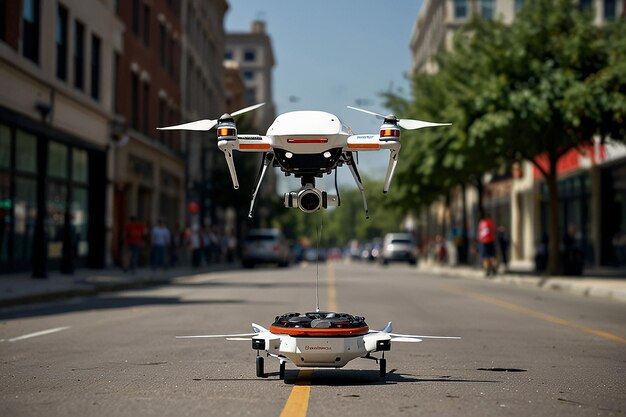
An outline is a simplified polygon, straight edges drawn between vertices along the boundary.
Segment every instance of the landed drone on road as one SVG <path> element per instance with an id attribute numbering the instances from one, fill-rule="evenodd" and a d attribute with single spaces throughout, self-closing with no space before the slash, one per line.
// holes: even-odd
<path id="1" fill-rule="evenodd" d="M 387 193 L 396 167 L 400 145 L 401 128 L 409 130 L 431 127 L 449 125 L 449 123 L 434 123 L 408 119 L 399 119 L 393 115 L 384 116 L 370 111 L 348 106 L 351 109 L 367 113 L 383 120 L 378 134 L 356 134 L 335 115 L 320 111 L 295 111 L 282 114 L 277 117 L 265 135 L 239 134 L 233 117 L 259 108 L 264 102 L 229 114 L 225 114 L 215 120 L 206 119 L 173 126 L 158 128 L 162 130 L 183 130 L 208 131 L 216 127 L 219 149 L 224 153 L 235 190 L 239 188 L 239 184 L 233 158 L 233 151 L 263 153 L 263 161 L 253 189 L 249 213 L 251 219 L 260 185 L 269 166 L 279 167 L 286 176 L 292 175 L 301 179 L 302 186 L 299 190 L 286 193 L 284 197 L 285 207 L 296 207 L 306 213 L 311 213 L 323 208 L 340 205 L 339 198 L 315 187 L 315 180 L 345 164 L 349 167 L 361 194 L 366 218 L 370 218 L 363 185 L 354 157 L 355 152 L 388 149 L 390 153 L 388 166 L 382 192 Z"/>
<path id="2" fill-rule="evenodd" d="M 251 341 L 252 349 L 256 350 L 256 377 L 267 377 L 264 368 L 264 358 L 259 351 L 265 351 L 267 356 L 277 358 L 279 362 L 279 378 L 284 380 L 286 363 L 288 360 L 298 367 L 333 368 L 341 368 L 353 359 L 362 358 L 375 360 L 379 365 L 380 377 L 386 377 L 386 366 L 385 351 L 391 351 L 391 342 L 420 342 L 424 339 L 461 339 L 457 337 L 406 335 L 392 333 L 392 325 L 390 321 L 382 331 L 370 330 L 363 317 L 342 313 L 316 311 L 302 314 L 298 313 L 287 313 L 276 317 L 274 323 L 267 329 L 252 322 L 253 333 L 218 335 L 177 336 L 177 338 L 225 338 L 229 340 Z M 381 352 L 381 358 L 370 356 L 375 352 Z"/>

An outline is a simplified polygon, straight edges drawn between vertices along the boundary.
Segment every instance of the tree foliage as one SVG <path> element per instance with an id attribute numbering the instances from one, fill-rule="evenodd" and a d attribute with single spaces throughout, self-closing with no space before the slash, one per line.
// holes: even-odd
<path id="1" fill-rule="evenodd" d="M 402 192 L 397 196 L 405 207 L 415 203 L 428 203 L 451 187 L 477 177 L 503 164 L 524 160 L 532 162 L 543 175 L 550 192 L 550 273 L 557 273 L 560 236 L 556 166 L 559 158 L 572 149 L 590 143 L 594 135 L 624 141 L 626 108 L 626 31 L 624 20 L 605 26 L 593 26 L 590 14 L 582 13 L 572 0 L 537 0 L 526 3 L 511 25 L 477 18 L 457 31 L 453 49 L 439 54 L 435 59 L 440 70 L 435 74 L 416 74 L 413 80 L 412 98 L 405 100 L 393 94 L 387 94 L 388 104 L 405 117 L 425 117 L 453 123 L 452 129 L 434 129 L 425 133 L 419 132 L 403 149 L 403 166 L 399 171 L 398 179 Z"/>

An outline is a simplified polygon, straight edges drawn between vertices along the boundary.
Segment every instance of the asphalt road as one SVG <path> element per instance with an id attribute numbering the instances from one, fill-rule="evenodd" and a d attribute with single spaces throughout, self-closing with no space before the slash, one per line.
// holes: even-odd
<path id="1" fill-rule="evenodd" d="M 386 416 L 393 415 L 532 416 L 626 415 L 626 304 L 482 281 L 429 276 L 403 264 L 385 268 L 372 264 L 329 263 L 319 265 L 320 308 L 365 316 L 370 328 L 381 329 L 391 320 L 397 333 L 461 336 L 463 340 L 427 340 L 421 343 L 396 343 L 386 355 L 388 376 L 380 380 L 375 362 L 357 358 L 341 370 L 300 370 L 288 364 L 285 382 L 278 379 L 278 361 L 266 359 L 267 379 L 255 378 L 254 352 L 248 342 L 207 339 L 174 339 L 176 335 L 249 332 L 251 322 L 269 326 L 276 315 L 291 311 L 314 311 L 316 265 L 297 266 L 289 269 L 266 268 L 185 277 L 167 286 L 0 310 L 0 416 L 207 416 L 300 416 Z"/>

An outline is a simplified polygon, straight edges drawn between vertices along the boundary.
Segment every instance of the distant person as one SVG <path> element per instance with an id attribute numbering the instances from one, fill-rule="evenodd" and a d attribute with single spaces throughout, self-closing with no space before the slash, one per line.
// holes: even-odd
<path id="1" fill-rule="evenodd" d="M 137 220 L 137 216 L 131 216 L 125 228 L 125 242 L 126 242 L 129 255 L 129 262 L 127 270 L 135 274 L 138 263 L 139 254 L 144 244 L 145 234 L 145 228 L 143 224 Z"/>
<path id="2" fill-rule="evenodd" d="M 508 257 L 509 239 L 508 235 L 504 226 L 500 225 L 497 232 L 497 239 L 498 245 L 500 252 L 502 264 L 504 265 L 505 270 L 508 270 Z"/>
<path id="3" fill-rule="evenodd" d="M 163 219 L 160 219 L 157 225 L 153 227 L 151 239 L 152 249 L 151 263 L 153 269 L 161 268 L 165 266 L 165 257 L 167 250 L 171 242 L 171 237 L 170 232 Z"/>
<path id="4" fill-rule="evenodd" d="M 495 275 L 497 266 L 496 257 L 496 249 L 495 245 L 496 239 L 496 225 L 488 213 L 485 213 L 478 226 L 478 237 L 480 244 L 480 252 L 482 259 L 483 270 L 484 270 L 486 276 Z"/>

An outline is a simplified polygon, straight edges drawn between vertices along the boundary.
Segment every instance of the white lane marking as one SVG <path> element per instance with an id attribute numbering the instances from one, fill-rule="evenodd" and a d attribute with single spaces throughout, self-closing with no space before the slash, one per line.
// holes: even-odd
<path id="1" fill-rule="evenodd" d="M 62 331 L 70 328 L 72 326 L 65 326 L 63 327 L 59 327 L 45 330 L 28 334 L 13 338 L 9 339 L 8 338 L 8 342 L 14 342 L 22 340 L 31 338 L 50 334 Z"/>

